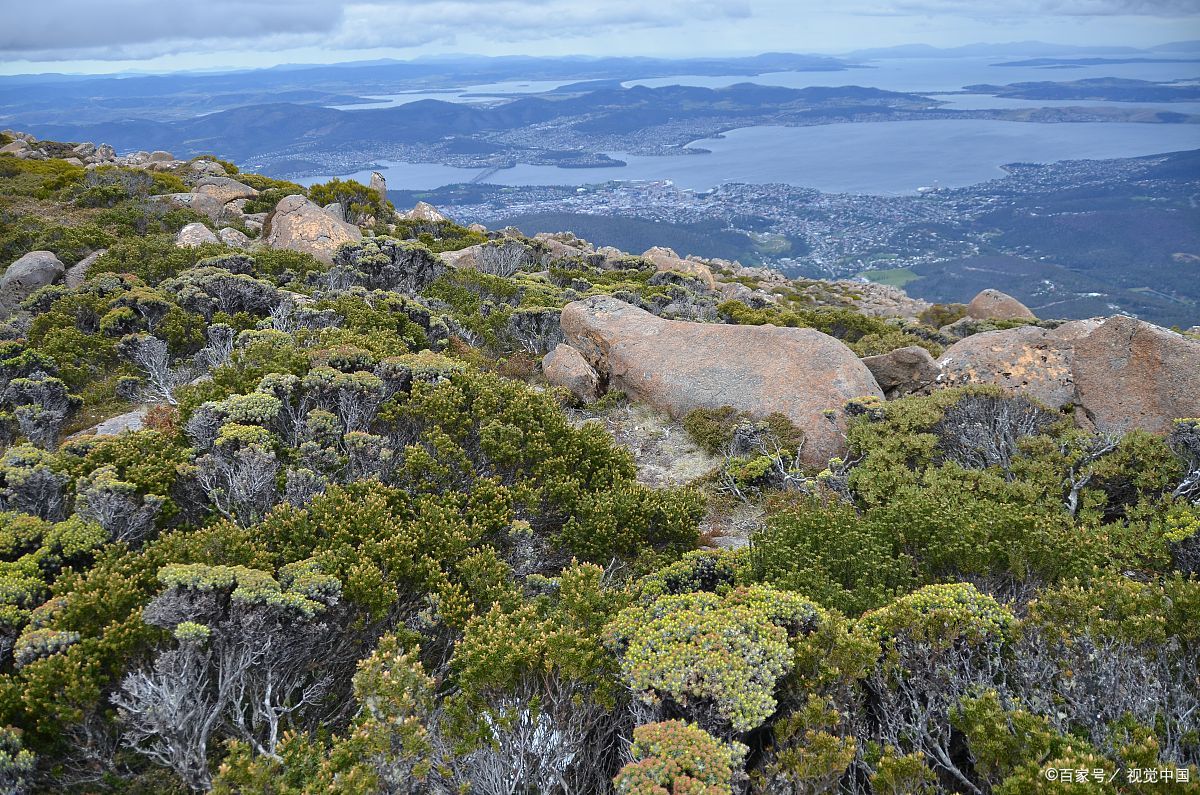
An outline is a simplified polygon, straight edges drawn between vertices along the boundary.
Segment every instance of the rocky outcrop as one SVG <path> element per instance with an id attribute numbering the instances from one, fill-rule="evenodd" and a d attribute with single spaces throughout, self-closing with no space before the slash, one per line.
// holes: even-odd
<path id="1" fill-rule="evenodd" d="M 385 177 L 379 171 L 373 171 L 370 180 L 369 189 L 377 193 L 382 202 L 387 200 L 387 186 Z"/>
<path id="2" fill-rule="evenodd" d="M 537 233 L 533 239 L 539 241 L 546 249 L 551 258 L 555 260 L 596 257 L 597 263 L 603 259 L 603 255 L 597 255 L 591 246 L 579 240 L 570 234 L 556 233 Z"/>
<path id="3" fill-rule="evenodd" d="M 332 264 L 334 254 L 342 243 L 361 241 L 362 237 L 361 231 L 355 226 L 336 220 L 319 206 L 300 195 L 292 195 L 281 200 L 268 220 L 269 232 L 265 242 L 271 248 L 288 249 L 310 254 L 325 263 Z"/>
<path id="4" fill-rule="evenodd" d="M 33 251 L 24 255 L 9 265 L 0 278 L 0 318 L 6 318 L 15 310 L 23 300 L 39 289 L 62 280 L 65 275 L 65 267 L 55 254 L 49 251 Z"/>
<path id="5" fill-rule="evenodd" d="M 689 259 L 682 259 L 672 249 L 661 247 L 654 247 L 643 253 L 643 257 L 653 263 L 659 272 L 675 272 L 693 276 L 703 283 L 707 289 L 712 290 L 716 289 L 716 281 L 710 268 L 701 262 Z"/>
<path id="6" fill-rule="evenodd" d="M 1077 404 L 1085 420 L 1102 433 L 1118 434 L 1137 429 L 1160 433 L 1170 432 L 1173 419 L 1200 417 L 1200 342 L 1164 328 L 1123 316 L 1113 316 L 1074 343 L 1074 375 Z"/>
<path id="7" fill-rule="evenodd" d="M 18 139 L 0 147 L 0 154 L 10 154 L 22 159 L 27 157 L 32 148 L 28 142 Z"/>
<path id="8" fill-rule="evenodd" d="M 220 239 L 205 224 L 194 222 L 183 227 L 177 234 L 175 240 L 175 245 L 182 248 L 192 248 L 207 244 L 220 244 Z"/>
<path id="9" fill-rule="evenodd" d="M 101 249 L 88 255 L 72 266 L 66 271 L 64 281 L 65 285 L 71 289 L 75 289 L 82 285 L 87 279 L 87 275 L 91 267 L 108 249 Z"/>
<path id="10" fill-rule="evenodd" d="M 599 396 L 600 378 L 596 371 L 587 361 L 578 350 L 568 345 L 560 343 L 542 359 L 541 365 L 544 376 L 551 385 L 567 389 L 580 401 L 586 403 L 593 402 Z"/>
<path id="11" fill-rule="evenodd" d="M 937 381 L 940 371 L 937 363 L 926 349 L 918 346 L 908 346 L 880 355 L 866 357 L 862 360 L 875 378 L 887 398 L 892 399 L 909 395 L 926 393 L 933 384 Z"/>
<path id="12" fill-rule="evenodd" d="M 1037 320 L 1036 316 L 1023 304 L 1013 297 L 995 289 L 985 289 L 977 294 L 967 306 L 967 317 L 977 320 Z"/>
<path id="13" fill-rule="evenodd" d="M 696 408 L 718 408 L 726 405 L 761 416 L 780 411 L 805 432 L 807 439 L 801 454 L 804 463 L 820 467 L 843 450 L 841 407 L 855 397 L 884 397 L 868 368 L 841 342 L 814 329 L 724 325 L 664 320 L 611 297 L 592 297 L 566 305 L 560 321 L 567 341 L 607 380 L 610 389 L 624 390 L 630 396 L 679 417 Z"/>
<path id="14" fill-rule="evenodd" d="M 832 283 L 843 288 L 852 307 L 857 311 L 867 316 L 887 318 L 894 317 L 914 320 L 933 305 L 928 302 L 908 296 L 902 289 L 891 286 L 869 282 L 865 283 L 859 282 L 840 281 Z"/>
<path id="15" fill-rule="evenodd" d="M 1058 408 L 1075 401 L 1074 370 L 1074 341 L 1096 328 L 1098 321 L 1067 322 L 1054 330 L 1031 326 L 975 334 L 956 343 L 945 351 L 938 361 L 941 383 L 948 386 L 958 386 L 975 383 L 991 384 L 1032 397 L 1053 408 Z"/>

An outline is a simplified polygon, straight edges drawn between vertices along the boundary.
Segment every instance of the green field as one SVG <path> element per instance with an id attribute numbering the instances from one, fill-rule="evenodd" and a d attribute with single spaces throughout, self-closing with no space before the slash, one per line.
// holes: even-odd
<path id="1" fill-rule="evenodd" d="M 907 284 L 922 277 L 907 268 L 897 268 L 895 269 L 879 269 L 862 271 L 858 275 L 876 283 L 902 288 Z"/>

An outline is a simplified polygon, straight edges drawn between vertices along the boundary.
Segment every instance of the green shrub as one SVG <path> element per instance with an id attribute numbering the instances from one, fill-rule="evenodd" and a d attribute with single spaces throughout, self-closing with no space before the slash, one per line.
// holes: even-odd
<path id="1" fill-rule="evenodd" d="M 740 768 L 745 746 L 723 744 L 699 727 L 678 721 L 668 721 L 640 726 L 634 730 L 634 741 L 630 751 L 634 761 L 622 768 L 612 784 L 619 795 L 657 795 L 661 793 L 687 793 L 691 795 L 725 795 L 732 789 L 734 772 Z"/>
<path id="2" fill-rule="evenodd" d="M 361 223 L 371 216 L 378 222 L 388 222 L 395 216 L 395 209 L 386 196 L 381 196 L 367 186 L 352 180 L 342 180 L 336 178 L 327 183 L 315 184 L 308 189 L 308 199 L 322 206 L 338 202 L 342 207 L 348 222 Z"/>

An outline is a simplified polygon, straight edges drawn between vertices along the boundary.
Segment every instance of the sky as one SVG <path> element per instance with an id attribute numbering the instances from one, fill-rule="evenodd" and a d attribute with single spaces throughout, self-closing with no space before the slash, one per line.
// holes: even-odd
<path id="1" fill-rule="evenodd" d="M 719 0 L 348 0 L 0 0 L 0 74 L 47 72 L 96 73 L 266 67 L 286 63 L 318 63 L 470 53 L 484 55 L 646 55 L 663 57 L 744 55 L 770 51 L 840 53 L 856 49 L 914 43 L 953 46 L 976 42 L 1047 41 L 1072 45 L 1120 45 L 1142 47 L 1200 37 L 1200 0 Z"/>

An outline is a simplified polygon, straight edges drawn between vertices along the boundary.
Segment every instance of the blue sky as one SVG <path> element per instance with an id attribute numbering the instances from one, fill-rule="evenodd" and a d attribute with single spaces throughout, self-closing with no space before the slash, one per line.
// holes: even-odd
<path id="1" fill-rule="evenodd" d="M 1144 46 L 1200 37 L 1200 4 L 1195 0 L 962 0 L 652 0 L 449 0 L 342 2 L 335 0 L 110 0 L 35 0 L 21 3 L 5 0 L 5 23 L 0 33 L 0 73 L 149 71 L 262 66 L 445 54 L 620 55 L 690 56 L 747 54 L 772 51 L 837 53 L 859 48 L 921 42 L 939 46 L 1038 39 L 1066 44 Z"/>

